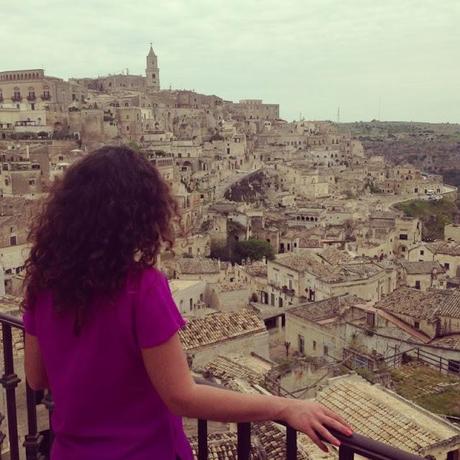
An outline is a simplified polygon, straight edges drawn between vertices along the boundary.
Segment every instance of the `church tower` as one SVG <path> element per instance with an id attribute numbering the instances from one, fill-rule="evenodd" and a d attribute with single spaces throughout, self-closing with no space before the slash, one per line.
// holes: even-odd
<path id="1" fill-rule="evenodd" d="M 155 54 L 151 44 L 149 52 L 146 58 L 146 88 L 155 91 L 159 91 L 160 89 L 159 70 L 158 66 L 157 57 Z"/>

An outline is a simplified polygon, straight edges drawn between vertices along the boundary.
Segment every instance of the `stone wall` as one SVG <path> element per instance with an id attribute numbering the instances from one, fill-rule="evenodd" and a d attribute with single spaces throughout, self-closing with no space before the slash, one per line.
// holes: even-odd
<path id="1" fill-rule="evenodd" d="M 201 369 L 218 356 L 232 353 L 249 354 L 253 352 L 265 359 L 269 359 L 269 335 L 267 331 L 264 332 L 252 333 L 223 341 L 188 351 L 187 352 L 188 355 L 193 355 L 193 369 L 197 370 Z"/>

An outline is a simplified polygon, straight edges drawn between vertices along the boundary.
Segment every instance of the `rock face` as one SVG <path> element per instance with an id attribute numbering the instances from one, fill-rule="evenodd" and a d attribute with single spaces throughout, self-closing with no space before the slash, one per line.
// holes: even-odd
<path id="1" fill-rule="evenodd" d="M 225 198 L 232 201 L 253 203 L 263 201 L 266 199 L 271 189 L 277 188 L 276 177 L 272 175 L 266 170 L 262 170 L 248 176 L 234 184 L 226 191 Z"/>

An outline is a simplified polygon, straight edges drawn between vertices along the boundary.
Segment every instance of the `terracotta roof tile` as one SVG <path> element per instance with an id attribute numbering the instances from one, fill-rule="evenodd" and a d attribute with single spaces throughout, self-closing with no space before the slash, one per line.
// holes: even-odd
<path id="1" fill-rule="evenodd" d="M 236 312 L 219 312 L 208 315 L 202 318 L 196 318 L 190 319 L 186 326 L 180 332 L 180 337 L 185 350 L 189 350 L 197 348 L 252 333 L 257 333 L 266 331 L 265 325 L 255 312 L 248 310 L 244 310 Z"/>

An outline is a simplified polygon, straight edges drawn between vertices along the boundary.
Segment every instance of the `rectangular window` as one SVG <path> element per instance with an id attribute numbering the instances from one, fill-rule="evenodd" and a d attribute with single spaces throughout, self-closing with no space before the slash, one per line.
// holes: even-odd
<path id="1" fill-rule="evenodd" d="M 317 350 L 316 349 L 316 341 L 313 340 L 313 351 Z"/>
<path id="2" fill-rule="evenodd" d="M 420 328 L 420 324 L 419 321 L 414 321 L 414 327 L 415 329 L 419 329 Z"/>
<path id="3" fill-rule="evenodd" d="M 299 353 L 304 354 L 305 350 L 304 338 L 303 336 L 299 334 L 298 337 L 298 349 Z"/>
<path id="4" fill-rule="evenodd" d="M 324 345 L 323 348 L 323 353 L 326 357 L 328 354 L 328 346 Z"/>
<path id="5" fill-rule="evenodd" d="M 400 240 L 408 240 L 408 235 L 406 234 L 400 234 L 399 237 Z"/>
<path id="6" fill-rule="evenodd" d="M 424 255 L 424 250 L 420 250 L 420 255 L 424 256 L 422 255 Z"/>
<path id="7" fill-rule="evenodd" d="M 448 263 L 444 263 L 444 268 L 447 270 L 451 269 L 450 268 L 450 264 Z"/>
<path id="8" fill-rule="evenodd" d="M 368 326 L 373 328 L 375 325 L 375 316 L 374 312 L 367 312 L 367 324 Z"/>
<path id="9" fill-rule="evenodd" d="M 17 245 L 17 237 L 15 236 L 10 236 L 10 245 L 12 246 Z"/>
<path id="10" fill-rule="evenodd" d="M 416 280 L 415 283 L 415 288 L 420 290 L 421 288 L 421 284 L 419 280 Z"/>

